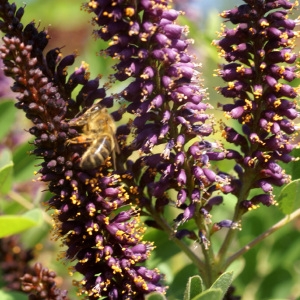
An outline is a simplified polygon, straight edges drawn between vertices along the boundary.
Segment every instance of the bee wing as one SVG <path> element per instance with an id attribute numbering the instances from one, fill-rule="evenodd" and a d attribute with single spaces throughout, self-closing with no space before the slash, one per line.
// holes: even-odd
<path id="1" fill-rule="evenodd" d="M 93 105 L 85 111 L 81 115 L 70 120 L 69 123 L 70 126 L 79 126 L 81 127 L 87 124 L 91 115 L 93 115 L 100 112 L 99 111 L 103 108 L 102 107 L 99 102 Z"/>
<path id="2" fill-rule="evenodd" d="M 112 160 L 114 168 L 115 169 L 117 168 L 116 155 L 120 153 L 120 149 L 115 133 L 115 129 L 114 124 L 113 126 L 109 126 L 110 130 L 110 133 L 113 138 L 113 140 L 112 141 L 114 146 L 113 147 L 111 155 L 112 155 Z"/>

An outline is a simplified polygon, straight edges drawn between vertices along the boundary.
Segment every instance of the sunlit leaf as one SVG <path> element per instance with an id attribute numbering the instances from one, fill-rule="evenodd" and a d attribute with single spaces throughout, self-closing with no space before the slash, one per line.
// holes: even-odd
<path id="1" fill-rule="evenodd" d="M 11 153 L 8 149 L 4 149 L 1 153 L 0 158 L 0 193 L 5 194 L 10 190 L 12 185 L 13 163 L 11 159 Z"/>
<path id="2" fill-rule="evenodd" d="M 41 220 L 42 218 L 41 211 L 38 209 L 34 209 L 29 211 L 22 215 L 6 215 L 0 216 L 0 238 L 8 236 L 19 233 L 32 227 L 37 225 Z"/>
<path id="3" fill-rule="evenodd" d="M 223 298 L 223 294 L 221 289 L 210 289 L 205 291 L 199 295 L 191 299 L 192 300 L 222 300 Z"/>
<path id="4" fill-rule="evenodd" d="M 16 108 L 14 106 L 14 101 L 10 100 L 3 101 L 3 99 L 0 103 L 0 129 L 1 127 L 0 134 L 0 140 L 2 140 L 12 128 L 15 121 L 16 112 Z"/>
<path id="5" fill-rule="evenodd" d="M 27 181 L 34 177 L 34 173 L 37 169 L 36 165 L 41 162 L 34 156 L 32 155 L 28 155 L 30 154 L 28 153 L 34 149 L 32 145 L 31 145 L 27 142 L 25 142 L 16 149 L 13 154 L 14 170 L 14 179 L 19 182 L 20 181 Z"/>
<path id="6" fill-rule="evenodd" d="M 13 291 L 6 291 L 0 290 L 0 299 L 3 300 L 24 300 L 28 299 L 28 295 L 24 293 Z"/>
<path id="7" fill-rule="evenodd" d="M 278 198 L 279 205 L 280 209 L 284 214 L 288 215 L 292 213 L 299 205 L 296 206 L 297 203 L 299 203 L 300 183 L 300 179 L 298 179 L 291 182 L 283 188 Z"/>
<path id="8" fill-rule="evenodd" d="M 203 290 L 203 284 L 202 280 L 200 276 L 192 276 L 194 277 L 190 277 L 187 284 L 184 295 L 184 300 L 189 300 L 195 297 L 200 294 Z"/>
<path id="9" fill-rule="evenodd" d="M 213 284 L 210 289 L 221 289 L 223 293 L 223 297 L 225 295 L 228 289 L 232 282 L 233 274 L 233 272 L 226 272 L 219 276 L 219 277 Z"/>

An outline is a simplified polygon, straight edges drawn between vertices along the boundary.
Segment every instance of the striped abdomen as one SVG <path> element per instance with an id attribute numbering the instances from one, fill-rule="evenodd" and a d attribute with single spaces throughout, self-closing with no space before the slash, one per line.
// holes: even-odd
<path id="1" fill-rule="evenodd" d="M 104 164 L 105 160 L 109 157 L 114 149 L 115 145 L 113 136 L 111 135 L 104 134 L 99 136 L 95 136 L 95 138 L 93 142 L 92 142 L 90 146 L 83 155 L 80 163 L 80 167 L 83 169 L 93 169 L 98 167 Z"/>

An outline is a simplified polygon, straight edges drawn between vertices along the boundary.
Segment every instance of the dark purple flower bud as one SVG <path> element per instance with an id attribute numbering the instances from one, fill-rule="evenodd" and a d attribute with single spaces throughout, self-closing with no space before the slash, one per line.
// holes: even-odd
<path id="1" fill-rule="evenodd" d="M 232 118 L 236 119 L 241 117 L 243 115 L 244 111 L 244 107 L 240 107 L 242 106 L 238 107 L 237 107 L 231 110 L 229 114 Z"/>
<path id="2" fill-rule="evenodd" d="M 273 51 L 266 54 L 266 58 L 272 63 L 280 63 L 285 62 L 290 64 L 294 63 L 297 57 L 297 55 L 296 54 L 291 51 L 293 50 L 286 48 L 288 49 L 283 49 L 280 51 Z"/>
<path id="3" fill-rule="evenodd" d="M 207 154 L 206 154 L 209 159 L 209 160 L 216 161 L 222 160 L 226 157 L 230 159 L 230 156 L 227 156 L 231 153 L 229 152 L 226 156 L 226 153 L 222 152 L 207 152 Z"/>
<path id="4" fill-rule="evenodd" d="M 204 206 L 207 211 L 211 211 L 211 209 L 212 209 L 214 205 L 220 205 L 223 201 L 223 197 L 221 196 L 215 196 L 211 198 L 210 198 L 206 205 Z"/>
<path id="5" fill-rule="evenodd" d="M 185 229 L 180 229 L 182 230 L 178 230 L 175 235 L 176 237 L 177 238 L 181 240 L 182 238 L 187 237 L 190 239 L 194 240 L 198 239 L 197 238 L 196 234 L 192 231 Z"/>
<path id="6" fill-rule="evenodd" d="M 162 47 L 166 47 L 170 46 L 171 42 L 171 41 L 166 35 L 161 33 L 157 33 L 156 35 L 155 33 L 155 41 Z"/>
<path id="7" fill-rule="evenodd" d="M 182 51 L 186 50 L 187 46 L 188 48 L 189 42 L 187 40 L 177 39 L 172 39 L 171 43 L 171 47 L 177 49 L 178 51 Z"/>
<path id="8" fill-rule="evenodd" d="M 174 146 L 180 150 L 183 146 L 185 143 L 185 139 L 184 135 L 181 134 L 177 136 L 176 145 Z"/>
<path id="9" fill-rule="evenodd" d="M 202 125 L 193 125 L 191 129 L 192 131 L 193 132 L 198 135 L 205 136 L 209 136 L 213 131 L 213 129 L 211 125 L 204 124 Z"/>
<path id="10" fill-rule="evenodd" d="M 179 172 L 178 177 L 177 175 L 177 180 L 178 186 L 181 186 L 186 184 L 187 176 L 186 178 L 186 173 L 184 169 L 181 169 Z"/>
<path id="11" fill-rule="evenodd" d="M 203 172 L 207 179 L 212 183 L 216 180 L 216 176 L 215 172 L 214 172 L 211 170 L 207 168 L 203 168 Z"/>
<path id="12" fill-rule="evenodd" d="M 292 119 L 292 120 L 298 117 L 299 117 L 299 113 L 296 109 L 292 108 L 288 108 L 290 109 L 283 110 L 282 113 L 282 114 L 290 119 Z"/>
<path id="13" fill-rule="evenodd" d="M 199 202 L 201 197 L 201 193 L 200 189 L 194 189 L 192 192 L 191 196 L 191 200 L 194 202 Z"/>
<path id="14" fill-rule="evenodd" d="M 164 55 L 165 55 L 163 50 L 159 49 L 155 49 L 157 50 L 153 50 L 151 53 L 152 57 L 155 59 L 163 61 L 165 59 Z"/>
<path id="15" fill-rule="evenodd" d="M 170 129 L 170 126 L 168 124 L 164 124 L 161 128 L 159 135 L 159 138 L 164 138 L 166 136 Z M 174 141 L 173 144 L 174 146 Z"/>
<path id="16" fill-rule="evenodd" d="M 174 160 L 174 164 L 177 166 L 182 166 L 184 163 L 186 157 L 185 156 L 184 152 L 178 152 L 175 157 Z"/>
<path id="17" fill-rule="evenodd" d="M 194 166 L 192 170 L 193 175 L 198 179 L 201 180 L 203 179 L 204 173 L 202 168 L 198 166 Z"/>
<path id="18" fill-rule="evenodd" d="M 268 181 L 264 179 L 261 179 L 257 181 L 254 185 L 254 186 L 259 187 L 266 193 L 272 192 L 273 191 L 273 187 L 272 186 Z"/>
<path id="19" fill-rule="evenodd" d="M 217 231 L 221 229 L 222 228 L 239 229 L 240 229 L 240 224 L 236 222 L 234 222 L 231 220 L 224 220 L 214 224 L 213 231 Z"/>
<path id="20" fill-rule="evenodd" d="M 274 11 L 270 13 L 266 16 L 266 19 L 270 22 L 278 21 L 280 20 L 284 20 L 286 19 L 287 11 L 283 10 L 277 10 L 279 11 Z"/>
<path id="21" fill-rule="evenodd" d="M 265 178 L 271 177 L 274 178 L 279 179 L 281 179 L 285 176 L 283 176 L 284 174 L 280 172 L 276 172 L 276 173 L 273 172 L 269 169 L 264 169 L 260 171 L 261 176 Z"/>
<path id="22" fill-rule="evenodd" d="M 236 145 L 246 145 L 247 143 L 246 139 L 232 128 L 226 126 L 225 131 L 227 141 L 235 144 Z"/>
<path id="23" fill-rule="evenodd" d="M 162 95 L 157 95 L 151 102 L 151 107 L 155 108 L 159 108 L 163 103 L 164 100 Z"/>
<path id="24" fill-rule="evenodd" d="M 180 26 L 176 24 L 168 24 L 164 26 L 165 33 L 168 38 L 173 39 L 179 39 L 183 30 L 182 26 Z"/>
<path id="25" fill-rule="evenodd" d="M 176 202 L 177 207 L 181 207 L 181 206 L 185 201 L 187 197 L 187 190 L 185 189 L 181 189 L 177 194 L 177 204 Z"/>
<path id="26" fill-rule="evenodd" d="M 268 1 L 266 4 L 266 8 L 269 10 L 275 9 L 280 7 L 286 9 L 291 9 L 293 6 L 294 5 L 287 0 L 277 0 L 275 1 Z"/>
<path id="27" fill-rule="evenodd" d="M 191 204 L 184 210 L 183 215 L 183 220 L 184 222 L 192 218 L 193 217 L 194 217 L 196 206 L 196 205 L 197 204 L 193 203 Z"/>
<path id="28" fill-rule="evenodd" d="M 254 204 L 258 204 L 261 203 L 266 206 L 270 206 L 275 204 L 276 202 L 274 200 L 272 195 L 266 194 L 255 195 L 250 201 Z"/>
<path id="29" fill-rule="evenodd" d="M 171 21 L 175 21 L 179 15 L 179 12 L 173 9 L 168 9 L 170 10 L 163 10 L 162 14 L 162 18 L 165 18 Z"/>
<path id="30" fill-rule="evenodd" d="M 176 49 L 165 48 L 161 51 L 163 52 L 163 56 L 164 60 L 170 62 L 170 63 L 174 63 L 178 61 L 178 57 L 179 57 L 178 51 L 176 51 Z"/>
<path id="31" fill-rule="evenodd" d="M 168 122 L 169 121 L 171 116 L 171 112 L 169 110 L 165 110 L 167 111 L 164 111 L 163 116 L 163 118 L 161 122 L 164 124 Z"/>
<path id="32" fill-rule="evenodd" d="M 189 149 L 190 154 L 195 158 L 193 159 L 199 159 L 202 153 L 202 152 L 199 147 L 198 143 L 194 143 Z"/>
<path id="33" fill-rule="evenodd" d="M 168 142 L 163 152 L 162 153 L 163 158 L 166 159 L 170 159 L 170 155 L 172 150 L 174 146 L 175 145 L 173 140 L 172 140 Z"/>

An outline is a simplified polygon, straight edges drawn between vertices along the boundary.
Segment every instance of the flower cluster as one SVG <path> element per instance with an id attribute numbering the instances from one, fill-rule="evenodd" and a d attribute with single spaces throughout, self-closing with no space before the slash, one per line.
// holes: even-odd
<path id="1" fill-rule="evenodd" d="M 67 291 L 58 289 L 54 280 L 56 276 L 55 272 L 50 271 L 46 268 L 43 268 L 41 264 L 37 263 L 32 267 L 30 264 L 34 257 L 33 253 L 33 249 L 24 249 L 17 235 L 0 239 L 0 261 L 1 271 L 6 290 L 23 291 L 29 294 L 28 296 L 30 300 L 40 299 L 67 300 Z"/>
<path id="2" fill-rule="evenodd" d="M 74 63 L 75 55 L 68 55 L 62 59 L 59 47 L 51 50 L 44 56 L 43 52 L 48 42 L 48 35 L 46 31 L 38 31 L 33 22 L 24 27 L 20 21 L 24 12 L 24 8 L 17 9 L 15 4 L 0 0 L 0 29 L 5 33 L 4 44 L 0 50 L 3 61 L 5 75 L 14 78 L 13 91 L 20 93 L 15 107 L 22 109 L 34 125 L 29 131 L 35 137 L 33 154 L 42 159 L 38 173 L 40 174 L 39 180 L 46 182 L 53 197 L 48 201 L 49 207 L 55 209 L 55 224 L 54 233 L 57 238 L 61 238 L 67 247 L 65 255 L 67 259 L 78 260 L 72 269 L 84 275 L 83 280 L 78 283 L 81 293 L 86 295 L 91 299 L 97 299 L 101 296 L 107 296 L 113 299 L 142 298 L 144 294 L 153 291 L 165 292 L 160 282 L 161 276 L 157 270 L 149 270 L 141 265 L 148 257 L 152 249 L 152 244 L 142 241 L 144 229 L 140 224 L 138 210 L 129 205 L 136 196 L 136 189 L 131 183 L 130 175 L 111 172 L 109 161 L 102 167 L 87 171 L 80 168 L 80 158 L 86 149 L 86 144 L 69 145 L 67 141 L 79 135 L 79 129 L 70 127 L 69 122 L 80 110 L 91 106 L 96 99 L 103 98 L 101 104 L 108 107 L 113 104 L 111 97 L 105 97 L 105 88 L 99 88 L 99 78 L 90 81 L 85 63 L 68 77 L 67 68 Z M 78 86 L 82 86 L 74 100 L 73 90 Z"/>
<path id="3" fill-rule="evenodd" d="M 34 257 L 32 249 L 25 250 L 19 241 L 19 237 L 15 235 L 15 236 L 0 239 L 0 263 L 1 271 L 5 285 L 6 289 L 9 289 L 17 291 L 22 291 L 21 286 L 20 277 L 24 275 L 24 273 L 30 272 L 32 269 L 29 264 Z"/>
<path id="4" fill-rule="evenodd" d="M 168 1 L 156 1 L 144 0 L 135 5 L 130 1 L 107 2 L 99 1 L 90 1 L 85 7 L 95 13 L 94 22 L 99 28 L 94 31 L 95 35 L 106 41 L 110 41 L 109 47 L 101 53 L 119 61 L 114 67 L 116 80 L 125 81 L 130 78 L 130 84 L 117 96 L 127 103 L 126 111 L 133 116 L 133 121 L 118 128 L 118 132 L 123 138 L 122 153 L 127 157 L 136 153 L 140 157 L 127 165 L 128 169 L 133 175 L 140 192 L 143 196 L 138 204 L 150 211 L 152 206 L 157 214 L 162 214 L 167 206 L 177 206 L 181 211 L 175 219 L 176 227 L 189 219 L 198 218 L 202 224 L 199 229 L 204 230 L 206 225 L 210 220 L 209 212 L 216 203 L 207 201 L 216 189 L 225 192 L 231 190 L 227 174 L 214 172 L 210 167 L 210 161 L 225 159 L 225 153 L 220 145 L 207 139 L 211 135 L 213 123 L 212 116 L 206 111 L 212 107 L 206 101 L 206 90 L 202 87 L 198 64 L 194 62 L 194 58 L 188 51 L 188 47 L 192 41 L 186 38 L 188 29 L 177 24 L 178 11 L 169 8 Z M 185 230 L 176 232 L 176 237 L 194 236 L 192 232 Z M 155 222 L 149 222 L 152 226 L 160 227 L 159 218 L 154 218 Z M 125 143 L 131 138 L 130 133 L 134 136 L 133 142 Z M 217 205 L 222 202 L 223 197 L 219 196 Z M 169 195 L 175 193 L 175 199 Z M 201 235 L 197 239 L 202 240 Z"/>
<path id="5" fill-rule="evenodd" d="M 68 300 L 67 291 L 58 289 L 55 282 L 56 273 L 45 268 L 39 263 L 36 263 L 30 272 L 27 273 L 20 279 L 22 283 L 22 290 L 30 294 L 28 299 L 33 300 L 45 299 L 62 300 Z"/>
<path id="6" fill-rule="evenodd" d="M 243 212 L 254 208 L 261 203 L 267 206 L 276 204 L 272 194 L 273 186 L 281 186 L 290 181 L 289 177 L 278 163 L 280 161 L 286 163 L 292 160 L 291 152 L 296 146 L 294 138 L 296 127 L 293 121 L 298 115 L 295 98 L 298 90 L 289 84 L 299 76 L 297 68 L 294 64 L 297 56 L 293 51 L 295 38 L 299 36 L 299 32 L 294 30 L 298 20 L 288 19 L 289 11 L 295 5 L 286 0 L 277 0 L 259 1 L 245 0 L 246 4 L 224 12 L 220 16 L 237 25 L 234 29 L 224 28 L 221 34 L 222 39 L 215 42 L 219 48 L 221 54 L 227 61 L 218 72 L 222 79 L 227 82 L 227 86 L 218 89 L 225 98 L 234 98 L 234 103 L 221 105 L 227 118 L 236 120 L 241 124 L 242 132 L 239 132 L 232 127 L 225 125 L 224 132 L 225 139 L 239 148 L 238 152 L 232 150 L 232 157 L 237 163 L 236 170 L 239 176 L 239 184 L 234 193 L 238 196 Z M 254 196 L 250 199 L 247 197 L 251 188 L 261 188 L 263 193 Z"/>

